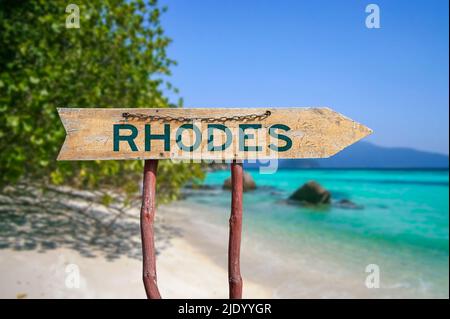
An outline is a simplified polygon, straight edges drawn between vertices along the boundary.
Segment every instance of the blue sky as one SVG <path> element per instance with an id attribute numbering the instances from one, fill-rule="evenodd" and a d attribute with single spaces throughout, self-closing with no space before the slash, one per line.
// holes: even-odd
<path id="1" fill-rule="evenodd" d="M 178 66 L 174 67 L 171 81 L 180 91 L 185 107 L 228 107 L 327 106 L 373 129 L 375 133 L 368 140 L 383 146 L 401 146 L 449 154 L 449 132 L 449 79 L 448 0 L 414 1 L 393 0 L 381 1 L 321 0 L 317 1 L 287 0 L 162 0 L 161 4 L 168 6 L 168 12 L 163 15 L 162 22 L 167 35 L 174 40 L 168 51 L 169 56 L 178 61 Z M 381 29 L 369 29 L 365 27 L 366 5 L 374 2 L 380 7 Z"/>

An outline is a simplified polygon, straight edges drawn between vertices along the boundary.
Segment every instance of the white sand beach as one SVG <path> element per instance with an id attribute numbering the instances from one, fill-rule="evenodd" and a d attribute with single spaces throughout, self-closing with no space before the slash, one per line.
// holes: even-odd
<path id="1" fill-rule="evenodd" d="M 36 196 L 32 199 L 20 197 L 13 200 L 1 197 L 2 218 L 0 222 L 0 298 L 146 298 L 141 276 L 142 266 L 139 221 L 139 203 L 120 213 L 97 204 L 93 205 L 75 195 L 63 200 L 59 196 L 55 198 Z M 382 255 L 371 254 L 371 259 L 360 260 L 352 254 L 354 247 L 340 244 L 341 249 L 336 250 L 336 245 L 305 242 L 301 245 L 284 242 L 273 233 L 252 232 L 249 228 L 255 217 L 244 214 L 243 237 L 241 251 L 241 271 L 244 283 L 243 298 L 416 298 L 448 295 L 448 292 L 435 292 L 408 271 L 395 276 L 384 272 L 380 289 L 368 289 L 365 284 L 367 276 L 365 267 L 370 260 L 381 260 L 384 267 L 389 267 L 390 260 Z M 179 201 L 157 207 L 155 227 L 158 285 L 163 298 L 228 298 L 227 257 L 229 208 L 210 205 L 198 205 L 188 201 Z M 79 285 L 74 285 L 73 276 L 79 273 Z"/>
<path id="2" fill-rule="evenodd" d="M 66 232 L 59 233 L 55 228 L 45 241 L 39 242 L 38 227 L 51 227 L 47 221 L 33 229 L 33 221 L 28 219 L 22 231 L 32 237 L 32 243 L 18 232 L 16 237 L 8 236 L 8 232 L 2 232 L 2 247 L 0 251 L 0 298 L 146 298 L 142 282 L 138 220 L 125 217 L 117 224 L 124 223 L 126 219 L 135 226 L 130 238 L 122 237 L 118 240 L 130 240 L 131 246 L 117 251 L 113 258 L 105 252 L 111 249 L 111 245 L 106 242 L 90 246 L 93 237 L 108 236 L 104 233 L 95 234 L 96 227 L 92 228 L 92 237 L 88 237 L 87 244 L 73 243 L 77 238 L 70 238 Z M 223 237 L 223 246 L 210 249 L 206 245 L 201 250 L 189 236 L 196 231 L 193 229 L 186 230 L 192 226 L 184 222 L 180 216 L 166 216 L 171 212 L 165 207 L 159 207 L 156 229 L 156 237 L 158 253 L 157 260 L 157 271 L 160 291 L 163 298 L 228 298 L 227 257 L 227 237 Z M 244 280 L 244 298 L 271 298 L 271 290 L 250 280 Z M 220 255 L 224 264 L 218 265 L 208 253 L 208 249 L 214 255 Z M 74 287 L 74 283 L 71 279 L 74 272 L 79 273 L 79 284 Z M 163 231 L 168 226 L 178 234 L 167 239 L 169 231 Z M 129 212 L 136 217 L 139 209 L 136 207 Z M 92 225 L 80 225 L 76 222 L 72 227 L 92 227 Z M 100 214 L 107 214 L 99 209 L 93 213 Z M 87 238 L 78 236 L 78 241 L 83 242 Z M 62 237 L 67 237 L 67 241 L 61 241 Z M 70 226 L 62 224 L 63 229 Z M 119 227 L 113 231 L 122 231 Z M 102 253 L 102 245 L 106 247 Z M 223 233 L 226 235 L 226 226 Z M 45 214 L 39 214 L 41 218 Z"/>
<path id="3" fill-rule="evenodd" d="M 141 278 L 141 261 L 127 257 L 123 257 L 113 261 L 109 261 L 102 257 L 86 257 L 73 250 L 65 248 L 59 248 L 42 253 L 31 251 L 18 252 L 13 250 L 0 250 L 0 265 L 1 279 L 0 298 L 146 298 Z M 201 253 L 184 239 L 174 239 L 171 246 L 164 251 L 157 259 L 157 267 L 160 292 L 164 298 L 228 298 L 227 274 L 225 267 L 219 267 L 207 256 Z M 261 298 L 271 298 L 269 289 L 247 280 L 245 284 L 244 297 Z M 79 266 L 80 282 L 79 288 L 66 286 L 66 267 L 72 264 Z"/>

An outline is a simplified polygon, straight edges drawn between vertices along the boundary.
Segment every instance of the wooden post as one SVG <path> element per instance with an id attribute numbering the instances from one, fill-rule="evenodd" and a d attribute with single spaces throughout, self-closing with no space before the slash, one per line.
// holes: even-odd
<path id="1" fill-rule="evenodd" d="M 231 165 L 232 190 L 231 213 L 229 221 L 230 232 L 229 235 L 228 260 L 229 293 L 230 299 L 242 299 L 242 284 L 243 286 L 240 270 L 240 250 L 242 226 L 242 219 L 243 185 L 243 170 L 242 163 L 237 163 L 235 159 Z"/>
<path id="2" fill-rule="evenodd" d="M 158 160 L 145 160 L 143 183 L 142 203 L 140 216 L 143 262 L 143 280 L 147 297 L 149 299 L 160 299 L 161 297 L 157 285 L 156 264 L 153 223 L 154 223 L 155 211 L 156 174 L 157 172 Z"/>

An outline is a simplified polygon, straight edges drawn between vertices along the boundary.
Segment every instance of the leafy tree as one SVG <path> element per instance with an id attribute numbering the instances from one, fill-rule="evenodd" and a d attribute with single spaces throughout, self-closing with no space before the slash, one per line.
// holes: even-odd
<path id="1" fill-rule="evenodd" d="M 169 100 L 164 95 L 165 90 L 177 90 L 166 80 L 175 62 L 167 57 L 166 50 L 171 40 L 165 36 L 159 17 L 166 10 L 158 5 L 156 0 L 147 1 L 113 0 L 91 0 L 77 1 L 80 15 L 80 28 L 66 28 L 67 6 L 70 2 L 59 0 L 32 0 L 28 1 L 0 0 L 0 188 L 22 180 L 34 180 L 44 185 L 48 183 L 59 184 L 67 183 L 80 187 L 98 187 L 106 184 L 110 187 L 119 187 L 130 192 L 136 190 L 143 166 L 142 161 L 120 161 L 56 162 L 56 158 L 63 141 L 65 133 L 56 111 L 58 107 L 170 107 Z M 169 200 L 175 197 L 180 186 L 187 181 L 202 177 L 200 166 L 191 164 L 174 164 L 169 161 L 160 161 L 159 176 L 160 200 Z"/>

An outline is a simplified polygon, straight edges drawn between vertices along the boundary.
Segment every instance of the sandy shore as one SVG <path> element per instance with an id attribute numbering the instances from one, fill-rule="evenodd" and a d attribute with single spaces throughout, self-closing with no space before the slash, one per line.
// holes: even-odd
<path id="1" fill-rule="evenodd" d="M 142 266 L 139 221 L 139 204 L 126 211 L 106 209 L 103 205 L 91 205 L 82 199 L 70 197 L 62 201 L 58 194 L 54 200 L 38 196 L 21 202 L 16 198 L 9 200 L 0 196 L 0 298 L 146 298 L 141 278 Z M 244 218 L 243 237 L 241 249 L 241 271 L 244 283 L 243 298 L 407 298 L 430 297 L 432 289 L 418 282 L 414 288 L 407 284 L 419 280 L 406 273 L 399 277 L 384 273 L 382 285 L 379 289 L 368 289 L 365 284 L 367 274 L 365 270 L 366 260 L 358 260 L 343 247 L 336 255 L 327 244 L 319 246 L 307 242 L 293 246 L 274 237 L 277 233 L 261 232 L 251 232 L 249 228 L 250 221 Z M 158 283 L 162 298 L 228 298 L 227 257 L 229 208 L 195 203 L 185 200 L 158 207 L 155 228 Z M 375 256 L 372 260 L 390 261 L 381 256 Z M 444 291 L 438 297 L 449 293 Z"/>
<path id="2" fill-rule="evenodd" d="M 31 251 L 18 252 L 13 250 L 0 250 L 0 267 L 1 279 L 0 298 L 146 298 L 141 279 L 141 261 L 126 257 L 110 261 L 102 257 L 86 257 L 73 250 L 63 248 L 59 248 L 42 253 Z M 158 264 L 158 276 L 160 292 L 164 298 L 227 298 L 227 274 L 224 268 L 218 266 L 184 239 L 174 239 L 171 246 L 161 253 L 157 260 Z M 260 298 L 270 297 L 270 291 L 259 285 L 246 280 L 245 285 L 245 297 Z M 77 265 L 80 276 L 79 287 L 73 287 L 75 282 L 70 280 L 70 275 L 75 273 L 72 265 Z"/>
<path id="3" fill-rule="evenodd" d="M 55 229 L 49 233 L 45 242 L 39 240 L 39 234 L 30 219 L 22 227 L 26 227 L 24 233 L 31 238 L 19 235 L 15 239 L 13 233 L 8 237 L 7 232 L 2 232 L 0 255 L 0 298 L 146 298 L 141 278 L 142 264 L 141 266 L 138 224 L 138 219 L 124 218 L 118 225 L 134 225 L 126 228 L 117 227 L 114 232 L 132 230 L 114 242 L 129 240 L 129 246 L 120 247 L 116 251 L 112 251 L 111 243 L 106 241 L 111 235 L 93 231 L 74 239 L 67 235 L 65 240 L 61 240 L 65 235 Z M 227 243 L 226 226 L 222 231 L 225 238 L 207 242 L 195 237 L 196 232 L 195 225 L 187 222 L 186 215 L 177 214 L 176 206 L 159 207 L 156 233 L 158 253 L 157 260 L 157 269 L 160 292 L 164 298 L 228 298 L 228 284 L 226 264 Z M 244 285 L 244 298 L 270 298 L 272 294 L 271 290 L 246 278 Z M 74 228 L 80 227 L 80 230 L 90 226 L 76 224 L 71 221 Z M 45 231 L 52 226 L 44 220 Z M 139 213 L 135 208 L 130 215 L 135 215 Z M 217 262 L 218 255 L 221 262 Z"/>

